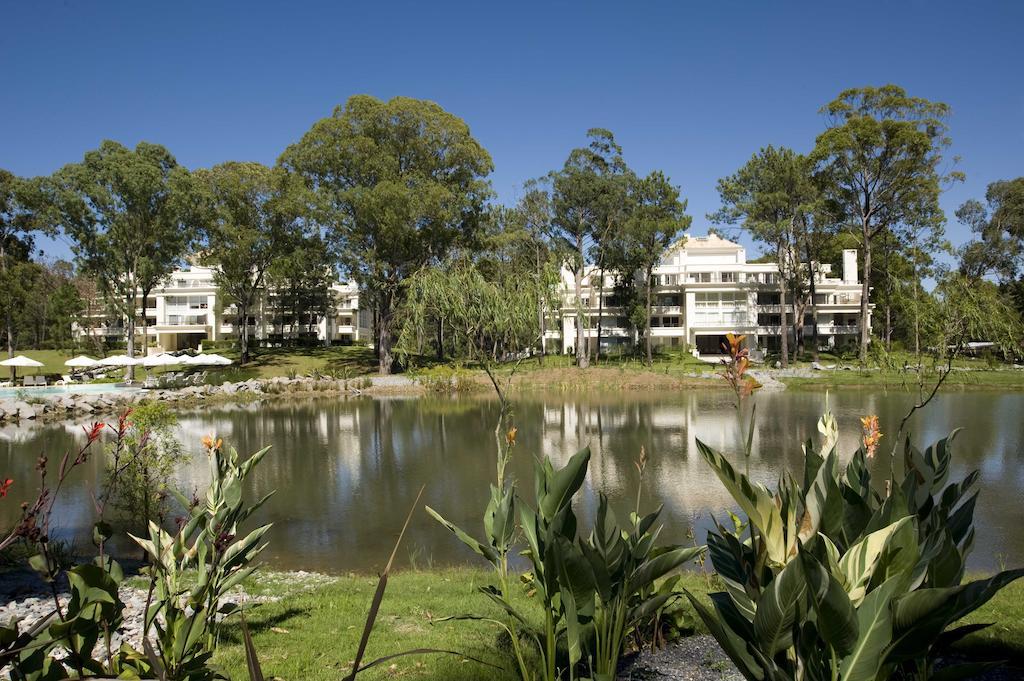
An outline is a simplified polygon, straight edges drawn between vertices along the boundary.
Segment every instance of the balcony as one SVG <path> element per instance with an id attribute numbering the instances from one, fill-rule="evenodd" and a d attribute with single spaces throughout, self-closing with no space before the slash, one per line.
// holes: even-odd
<path id="1" fill-rule="evenodd" d="M 166 323 L 161 326 L 206 326 L 208 317 L 204 314 L 202 315 L 168 315 Z"/>

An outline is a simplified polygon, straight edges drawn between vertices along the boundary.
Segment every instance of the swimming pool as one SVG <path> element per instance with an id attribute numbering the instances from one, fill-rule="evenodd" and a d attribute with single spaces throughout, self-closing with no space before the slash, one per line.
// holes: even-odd
<path id="1" fill-rule="evenodd" d="M 95 384 L 75 384 L 63 386 L 27 387 L 12 387 L 0 388 L 0 399 L 53 395 L 123 393 L 141 390 L 137 387 L 131 387 L 113 383 L 97 383 Z"/>

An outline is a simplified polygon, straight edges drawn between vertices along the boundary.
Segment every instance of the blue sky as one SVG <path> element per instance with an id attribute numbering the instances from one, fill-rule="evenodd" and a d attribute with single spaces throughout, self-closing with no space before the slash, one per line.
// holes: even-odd
<path id="1" fill-rule="evenodd" d="M 464 119 L 495 160 L 494 187 L 501 202 L 513 202 L 523 181 L 557 167 L 590 127 L 611 128 L 636 171 L 664 170 L 687 196 L 696 234 L 707 230 L 706 214 L 719 206 L 714 184 L 769 142 L 807 151 L 823 124 L 816 110 L 846 87 L 894 82 L 914 94 L 952 105 L 951 134 L 968 181 L 943 195 L 950 237 L 957 243 L 968 237 L 951 213 L 965 198 L 982 196 L 989 181 L 1024 175 L 1024 54 L 1022 2 L 826 2 L 651 0 L 628 2 L 277 2 L 6 2 L 0 8 L 0 166 L 22 175 L 47 174 L 109 138 L 131 145 L 143 139 L 164 144 L 189 168 L 235 159 L 273 163 L 281 150 L 353 93 L 367 93 L 383 98 L 402 95 L 433 100 Z M 49 255 L 67 255 L 66 243 L 47 245 Z"/>

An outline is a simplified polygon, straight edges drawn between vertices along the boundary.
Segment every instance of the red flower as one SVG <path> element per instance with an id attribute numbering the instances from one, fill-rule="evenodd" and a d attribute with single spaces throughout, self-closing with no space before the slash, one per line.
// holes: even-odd
<path id="1" fill-rule="evenodd" d="M 94 422 L 90 427 L 83 426 L 83 430 L 85 431 L 89 443 L 91 443 L 98 439 L 105 424 L 101 422 Z"/>
<path id="2" fill-rule="evenodd" d="M 14 483 L 13 479 L 7 478 L 3 482 L 0 486 L 0 497 L 6 497 L 10 486 Z"/>
<path id="3" fill-rule="evenodd" d="M 124 412 L 119 416 L 118 428 L 118 432 L 122 434 L 126 432 L 128 427 L 132 424 L 127 420 L 131 414 L 133 410 L 130 408 L 126 408 Z"/>

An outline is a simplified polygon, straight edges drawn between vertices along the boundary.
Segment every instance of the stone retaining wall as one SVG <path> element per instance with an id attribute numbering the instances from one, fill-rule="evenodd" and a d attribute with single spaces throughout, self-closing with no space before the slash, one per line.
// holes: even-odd
<path id="1" fill-rule="evenodd" d="M 365 384 L 359 380 L 348 381 L 329 379 L 275 377 L 271 379 L 261 380 L 253 379 L 235 383 L 227 383 L 217 386 L 209 385 L 193 386 L 176 389 L 143 389 L 127 392 L 32 395 L 30 388 L 25 391 L 25 397 L 0 399 L 0 422 L 13 422 L 51 418 L 63 418 L 119 411 L 134 404 L 143 402 L 192 403 L 218 397 L 268 396 L 292 393 L 324 393 L 357 394 Z"/>

